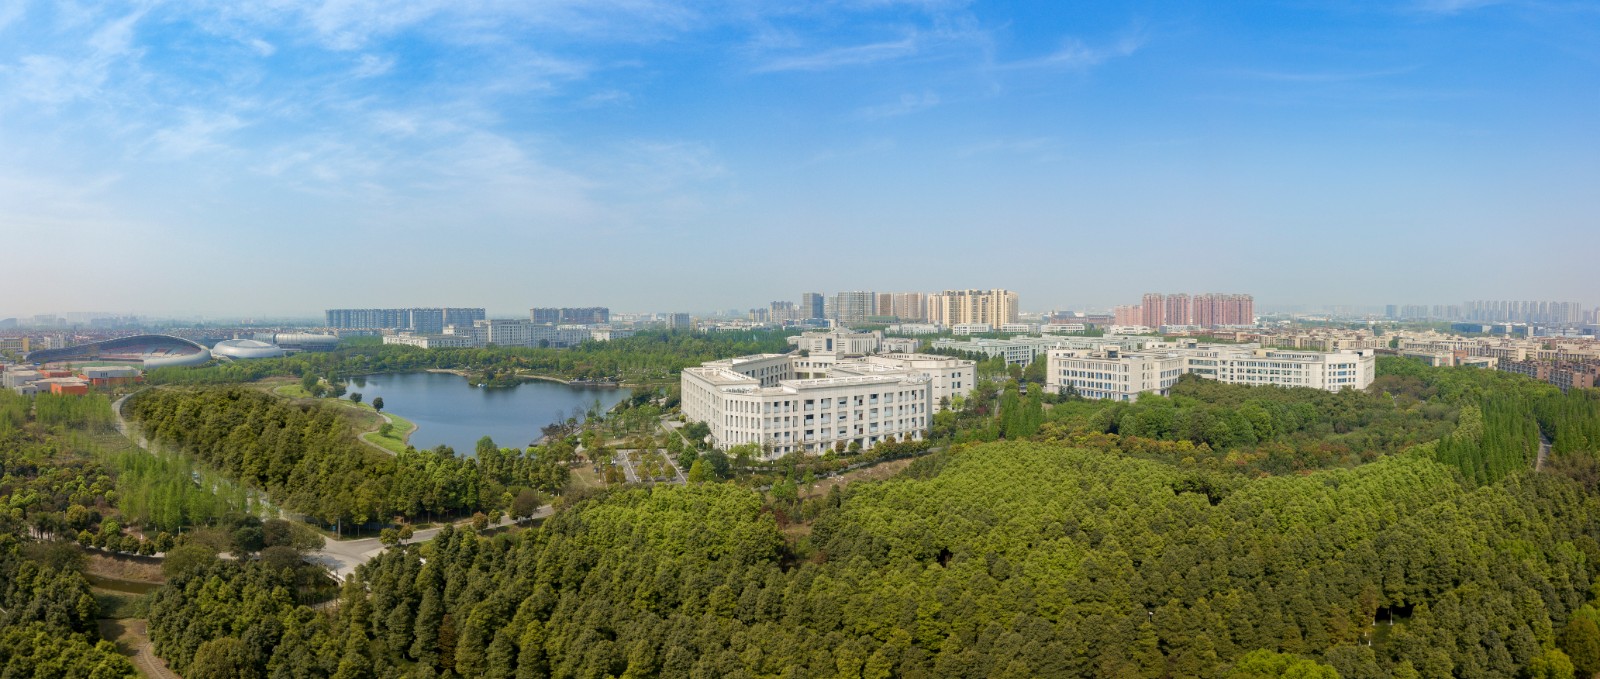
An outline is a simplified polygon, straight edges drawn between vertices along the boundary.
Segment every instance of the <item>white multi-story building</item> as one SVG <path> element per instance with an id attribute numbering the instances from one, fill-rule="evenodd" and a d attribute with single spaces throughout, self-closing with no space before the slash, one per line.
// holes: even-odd
<path id="1" fill-rule="evenodd" d="M 839 356 L 860 356 L 878 352 L 880 335 L 876 333 L 864 333 L 852 332 L 846 329 L 835 329 L 821 332 L 808 332 L 788 338 L 789 344 L 812 354 L 833 354 Z"/>
<path id="2" fill-rule="evenodd" d="M 630 337 L 635 333 L 630 329 L 622 329 L 604 326 L 594 327 L 589 329 L 590 338 L 596 341 L 608 341 Z"/>
<path id="3" fill-rule="evenodd" d="M 989 333 L 994 331 L 994 327 L 987 323 L 960 323 L 950 326 L 952 334 L 962 336 L 985 333 Z"/>
<path id="4" fill-rule="evenodd" d="M 969 394 L 976 383 L 976 364 L 972 361 L 936 355 L 913 353 L 886 353 L 864 358 L 861 363 L 883 366 L 895 370 L 909 371 L 930 378 L 933 392 L 934 412 L 943 411 L 944 405 L 958 396 L 963 397 Z M 846 372 L 858 369 L 855 365 L 847 363 L 839 366 L 838 370 Z"/>
<path id="5" fill-rule="evenodd" d="M 1175 352 L 1165 351 L 1125 352 L 1117 348 L 1108 347 L 1103 349 L 1055 349 L 1048 352 L 1046 390 L 1062 392 L 1070 385 L 1079 395 L 1087 398 L 1132 401 L 1137 399 L 1139 394 L 1150 392 L 1167 395 L 1170 388 L 1185 371 L 1185 358 Z"/>
<path id="6" fill-rule="evenodd" d="M 1108 346 L 1129 350 L 1141 348 L 1159 338 L 1107 336 L 1099 338 L 1037 337 L 1018 337 L 1006 339 L 994 339 L 984 338 L 969 340 L 942 338 L 932 342 L 931 348 L 975 353 L 990 357 L 1003 356 L 1008 364 L 1026 367 L 1037 357 L 1054 348 L 1097 349 Z"/>
<path id="7" fill-rule="evenodd" d="M 471 348 L 477 345 L 471 335 L 463 334 L 415 334 L 407 332 L 403 332 L 393 335 L 384 335 L 383 344 L 388 344 L 411 346 L 425 349 L 442 348 Z"/>
<path id="8" fill-rule="evenodd" d="M 916 352 L 920 346 L 920 341 L 912 338 L 886 337 L 879 341 L 879 351 L 886 353 L 907 353 Z"/>
<path id="9" fill-rule="evenodd" d="M 1041 326 L 1039 331 L 1048 334 L 1080 333 L 1086 331 L 1086 324 L 1082 323 L 1049 323 Z"/>
<path id="10" fill-rule="evenodd" d="M 1336 391 L 1346 388 L 1365 389 L 1375 377 L 1375 353 L 1371 350 L 1342 351 L 1329 353 L 1289 350 L 1262 349 L 1254 345 L 1207 345 L 1192 343 L 1153 346 L 1139 351 L 1126 351 L 1118 348 L 1084 349 L 1054 349 L 1048 352 L 1046 388 L 1057 392 L 1072 386 L 1083 397 L 1132 401 L 1145 392 L 1166 395 L 1179 376 L 1186 373 L 1234 384 L 1304 387 Z"/>
<path id="11" fill-rule="evenodd" d="M 891 325 L 886 328 L 886 332 L 892 334 L 915 335 L 938 334 L 943 331 L 943 326 L 932 323 L 900 323 Z"/>
<path id="12" fill-rule="evenodd" d="M 999 326 L 999 331 L 1003 333 L 1016 334 L 1039 334 L 1041 325 L 1033 323 L 1007 323 Z"/>
<path id="13" fill-rule="evenodd" d="M 774 457 L 796 452 L 819 454 L 841 443 L 869 448 L 890 438 L 924 438 L 941 399 L 969 393 L 974 376 L 972 362 L 937 356 L 902 354 L 847 360 L 829 354 L 822 362 L 792 354 L 764 354 L 710 362 L 681 372 L 682 409 L 687 419 L 704 422 L 710 427 L 713 444 L 722 449 L 753 442 L 762 446 L 763 456 Z M 803 370 L 806 378 L 796 376 Z"/>

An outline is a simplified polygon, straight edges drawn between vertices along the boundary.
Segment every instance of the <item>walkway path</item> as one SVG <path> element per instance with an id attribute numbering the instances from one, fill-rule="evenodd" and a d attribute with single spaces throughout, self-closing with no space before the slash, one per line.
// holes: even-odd
<path id="1" fill-rule="evenodd" d="M 377 537 L 352 540 L 329 540 L 322 549 L 307 553 L 306 560 L 326 567 L 338 581 L 343 582 L 359 566 L 377 557 L 388 549 Z M 430 540 L 443 530 L 443 526 L 416 531 L 408 542 L 415 543 Z M 553 514 L 553 506 L 546 505 L 536 510 L 529 520 L 547 518 Z M 505 518 L 489 527 L 496 528 L 511 525 L 516 522 L 509 518 Z M 470 519 L 453 524 L 459 528 L 470 523 Z"/>
<path id="2" fill-rule="evenodd" d="M 101 619 L 99 623 L 101 637 L 115 642 L 124 655 L 128 656 L 142 675 L 156 679 L 181 679 L 178 675 L 170 670 L 164 661 L 153 653 L 152 645 L 147 633 L 147 621 L 143 619 L 129 619 L 121 620 Z"/>
<path id="3" fill-rule="evenodd" d="M 1536 461 L 1535 472 L 1540 471 L 1548 458 L 1551 448 L 1551 442 L 1541 432 L 1540 437 L 1540 447 L 1537 456 Z"/>

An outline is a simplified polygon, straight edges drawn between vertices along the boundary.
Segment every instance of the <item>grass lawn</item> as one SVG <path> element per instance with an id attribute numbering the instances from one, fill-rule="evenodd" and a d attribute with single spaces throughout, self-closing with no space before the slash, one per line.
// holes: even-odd
<path id="1" fill-rule="evenodd" d="M 417 428 L 415 424 L 398 415 L 388 414 L 394 426 L 389 436 L 383 436 L 377 430 L 361 434 L 362 438 L 398 454 L 406 449 L 408 436 Z"/>
<path id="2" fill-rule="evenodd" d="M 310 394 L 299 384 L 288 384 L 273 388 L 273 393 L 285 397 L 299 399 L 310 398 Z"/>
<path id="3" fill-rule="evenodd" d="M 336 398 L 328 397 L 315 400 L 362 412 L 362 420 L 370 430 L 358 434 L 362 439 L 397 454 L 406 450 L 408 437 L 418 428 L 414 423 L 398 415 L 391 413 L 380 414 L 365 400 L 359 403 L 352 402 L 346 397 Z M 274 385 L 269 384 L 285 377 L 268 380 L 267 388 L 276 395 L 293 399 L 311 399 L 310 395 L 298 382 Z M 382 436 L 377 431 L 384 421 L 383 415 L 388 415 L 394 426 L 389 436 Z"/>
<path id="4" fill-rule="evenodd" d="M 561 493 L 568 494 L 574 491 L 591 488 L 600 488 L 606 485 L 601 476 L 593 471 L 592 465 L 584 464 L 572 469 L 567 486 Z"/>

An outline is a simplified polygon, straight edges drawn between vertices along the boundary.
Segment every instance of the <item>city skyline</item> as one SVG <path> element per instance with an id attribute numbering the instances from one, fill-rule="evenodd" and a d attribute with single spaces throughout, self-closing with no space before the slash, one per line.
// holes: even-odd
<path id="1" fill-rule="evenodd" d="M 318 308 L 448 303 L 466 298 L 502 314 L 536 304 L 604 303 L 618 309 L 743 308 L 839 279 L 838 290 L 921 290 L 989 286 L 1021 291 L 1030 310 L 1124 303 L 1148 290 L 1252 290 L 1262 306 L 1504 298 L 1600 302 L 1587 257 L 1600 246 L 1600 141 L 1590 115 L 1600 103 L 1600 9 L 1582 4 L 1421 0 L 1413 3 L 1254 5 L 1225 12 L 1126 5 L 850 2 L 793 8 L 694 3 L 336 3 L 286 2 L 268 8 L 162 3 L 126 7 L 19 2 L 0 8 L 0 207 L 10 259 L 0 272 L 6 316 L 90 308 L 156 315 L 313 315 Z M 801 248 L 807 239 L 830 245 L 819 258 Z M 1508 241 L 1562 246 L 1512 250 Z"/>

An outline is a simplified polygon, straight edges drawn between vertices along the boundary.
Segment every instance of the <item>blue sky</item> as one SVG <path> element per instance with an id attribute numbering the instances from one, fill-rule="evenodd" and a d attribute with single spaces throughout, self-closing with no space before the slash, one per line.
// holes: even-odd
<path id="1" fill-rule="evenodd" d="M 92 310 L 212 314 L 313 314 L 328 306 L 483 305 L 502 315 L 537 305 L 608 305 L 618 310 L 746 308 L 812 291 L 1010 287 L 1034 310 L 1134 302 L 1144 290 L 1253 292 L 1262 303 L 1450 303 L 1478 297 L 1600 301 L 1600 4 L 1575 2 L 993 3 L 870 0 L 807 3 L 587 1 L 0 3 L 0 315 Z"/>

